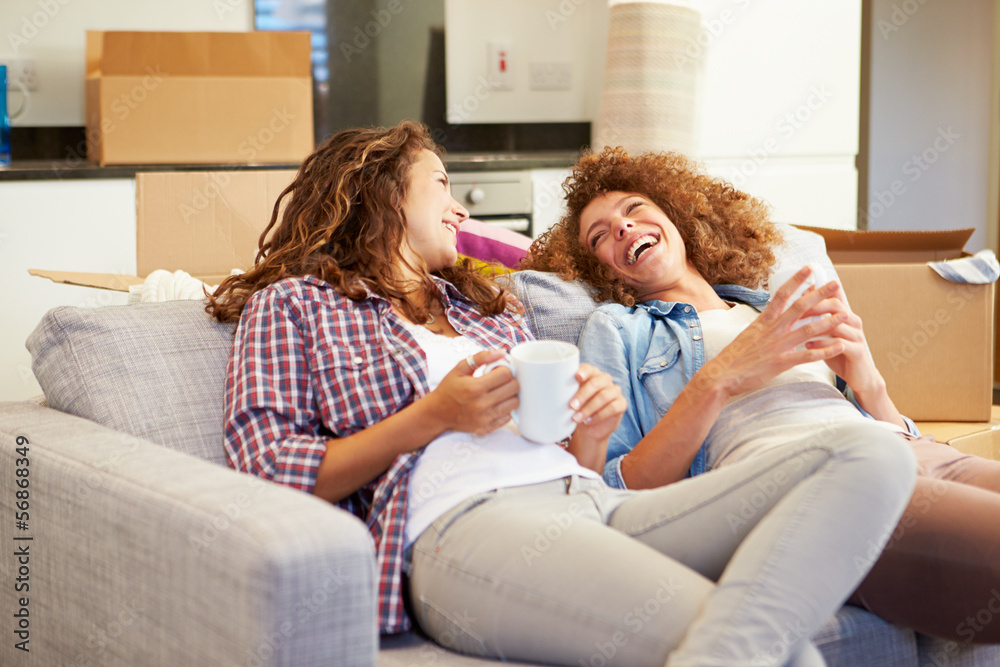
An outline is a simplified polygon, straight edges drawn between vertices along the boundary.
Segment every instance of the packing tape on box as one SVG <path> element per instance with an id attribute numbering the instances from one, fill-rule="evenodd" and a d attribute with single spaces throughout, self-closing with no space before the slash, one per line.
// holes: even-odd
<path id="1" fill-rule="evenodd" d="M 1000 276 L 1000 266 L 993 251 L 987 249 L 976 253 L 972 256 L 951 260 L 935 262 L 928 262 L 929 266 L 942 277 L 954 283 L 989 284 L 997 281 Z"/>

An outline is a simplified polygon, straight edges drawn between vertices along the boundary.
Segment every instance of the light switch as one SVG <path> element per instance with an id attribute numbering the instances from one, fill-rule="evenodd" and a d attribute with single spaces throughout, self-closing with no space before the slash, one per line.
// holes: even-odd
<path id="1" fill-rule="evenodd" d="M 511 90 L 513 81 L 511 73 L 510 46 L 508 41 L 497 41 L 488 43 L 488 56 L 487 79 L 494 90 Z"/>

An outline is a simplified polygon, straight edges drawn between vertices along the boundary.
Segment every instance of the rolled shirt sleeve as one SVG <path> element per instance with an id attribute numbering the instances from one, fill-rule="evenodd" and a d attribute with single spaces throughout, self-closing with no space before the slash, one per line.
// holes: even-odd
<path id="1" fill-rule="evenodd" d="M 624 457 L 643 436 L 636 407 L 635 391 L 629 370 L 627 352 L 620 328 L 610 316 L 597 310 L 588 318 L 579 340 L 581 361 L 598 367 L 609 374 L 616 385 L 620 388 L 628 406 L 619 426 L 609 439 L 606 463 L 603 474 L 605 482 L 614 488 L 627 489 L 621 473 L 621 462 Z"/>

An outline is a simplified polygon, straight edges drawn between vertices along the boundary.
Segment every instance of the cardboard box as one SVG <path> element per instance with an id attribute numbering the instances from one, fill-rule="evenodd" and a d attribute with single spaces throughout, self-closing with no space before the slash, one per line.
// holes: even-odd
<path id="1" fill-rule="evenodd" d="M 298 163 L 314 149 L 310 33 L 306 32 L 198 33 L 172 32 L 88 31 L 86 57 L 86 130 L 88 158 L 101 164 L 259 163 Z"/>
<path id="2" fill-rule="evenodd" d="M 226 171 L 147 172 L 136 174 L 137 223 L 136 276 L 30 269 L 28 273 L 58 282 L 128 292 L 130 286 L 142 284 L 146 275 L 157 269 L 172 271 L 183 270 L 209 284 L 217 284 L 235 268 L 245 270 L 253 266 L 261 234 L 269 222 L 274 205 L 283 189 L 295 178 L 295 170 L 244 170 Z"/>
<path id="3" fill-rule="evenodd" d="M 886 381 L 889 393 L 900 412 L 916 421 L 953 422 L 988 422 L 992 403 L 995 285 L 953 284 L 942 278 L 924 262 L 963 256 L 963 246 L 974 230 L 919 232 L 883 232 L 849 231 L 802 227 L 822 235 L 853 310 L 863 319 L 865 334 L 876 363 Z"/>
<path id="4" fill-rule="evenodd" d="M 995 351 L 1000 350 L 1000 295 L 998 295 L 998 300 L 994 306 L 995 315 L 994 324 L 995 334 L 996 338 L 994 348 L 994 386 L 1000 389 L 1000 355 Z"/>
<path id="5" fill-rule="evenodd" d="M 973 423 L 963 422 L 918 422 L 917 426 L 924 435 L 934 435 L 939 442 L 946 442 L 962 452 L 975 455 L 994 460 L 1000 460 L 1000 406 L 994 405 L 991 409 L 991 416 L 989 422 L 977 422 Z"/>

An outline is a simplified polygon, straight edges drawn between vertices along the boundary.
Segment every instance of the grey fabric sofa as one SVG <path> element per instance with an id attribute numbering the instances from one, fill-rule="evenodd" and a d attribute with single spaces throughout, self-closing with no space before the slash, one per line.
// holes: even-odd
<path id="1" fill-rule="evenodd" d="M 488 664 L 447 651 L 414 633 L 380 638 L 375 630 L 375 554 L 362 521 L 309 495 L 234 472 L 225 465 L 221 441 L 222 393 L 233 328 L 210 321 L 199 301 L 96 308 L 57 308 L 47 314 L 27 342 L 45 400 L 0 404 L 0 537 L 5 555 L 0 557 L 0 607 L 7 619 L 0 654 L 1 665 L 90 665 L 113 666 L 175 665 L 392 666 Z M 848 606 L 834 616 L 815 638 L 831 666 L 888 665 L 1000 666 L 1000 648 L 959 646 L 898 629 L 863 611 Z M 518 279 L 523 290 L 545 289 L 528 315 L 557 322 L 560 310 L 588 297 L 577 286 L 561 284 L 544 276 L 525 274 Z M 9 631 L 20 608 L 27 609 L 28 654 L 16 648 Z M 30 555 L 22 566 L 10 555 L 14 545 L 28 545 Z M 11 583 L 20 577 L 30 587 L 18 592 Z M 18 511 L 27 513 L 23 530 L 14 520 Z"/>

